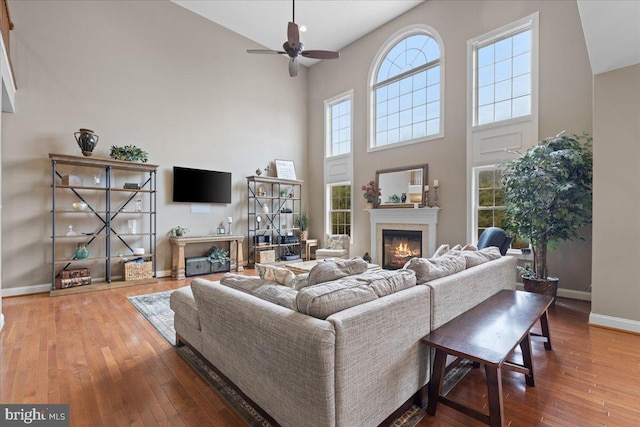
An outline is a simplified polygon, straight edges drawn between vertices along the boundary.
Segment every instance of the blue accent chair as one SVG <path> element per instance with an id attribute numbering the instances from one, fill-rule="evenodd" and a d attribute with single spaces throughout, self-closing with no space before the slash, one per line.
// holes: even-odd
<path id="1" fill-rule="evenodd" d="M 505 231 L 503 229 L 496 227 L 491 227 L 484 230 L 480 236 L 477 244 L 477 248 L 481 249 L 492 246 L 495 246 L 499 248 L 501 254 L 504 256 L 509 248 L 513 238 L 507 236 Z"/>

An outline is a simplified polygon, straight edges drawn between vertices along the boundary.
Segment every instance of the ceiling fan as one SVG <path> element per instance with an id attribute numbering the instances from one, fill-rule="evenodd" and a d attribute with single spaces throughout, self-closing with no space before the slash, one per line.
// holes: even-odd
<path id="1" fill-rule="evenodd" d="M 293 15 L 292 22 L 288 22 L 287 35 L 288 40 L 283 43 L 283 51 L 279 51 L 264 49 L 248 49 L 247 53 L 268 54 L 285 54 L 289 56 L 289 73 L 292 78 L 298 75 L 299 65 L 297 58 L 300 55 L 304 57 L 318 59 L 335 59 L 339 57 L 339 52 L 320 50 L 309 50 L 305 51 L 303 44 L 299 39 L 299 30 L 298 26 L 295 22 L 295 0 L 292 0 L 293 6 Z"/>

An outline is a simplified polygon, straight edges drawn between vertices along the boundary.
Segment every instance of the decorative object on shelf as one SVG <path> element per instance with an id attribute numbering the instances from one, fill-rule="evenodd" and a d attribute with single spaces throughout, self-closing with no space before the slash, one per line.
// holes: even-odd
<path id="1" fill-rule="evenodd" d="M 216 246 L 213 246 L 206 255 L 207 259 L 211 264 L 211 272 L 229 271 L 230 267 L 230 262 L 229 251 L 224 250 Z"/>
<path id="2" fill-rule="evenodd" d="M 167 233 L 171 236 L 176 237 L 182 237 L 182 236 L 187 234 L 190 230 L 188 228 L 180 226 L 177 226 L 173 228 Z"/>
<path id="3" fill-rule="evenodd" d="M 85 243 L 78 243 L 75 255 L 76 259 L 83 260 L 88 258 L 89 254 L 88 248 L 87 247 Z"/>
<path id="4" fill-rule="evenodd" d="M 95 186 L 100 186 L 101 180 L 101 179 L 100 175 L 94 175 L 93 178 L 93 182 Z"/>
<path id="5" fill-rule="evenodd" d="M 286 198 L 288 195 L 288 191 L 286 190 L 280 190 L 279 194 L 281 198 Z"/>
<path id="6" fill-rule="evenodd" d="M 503 203 L 506 207 L 501 227 L 512 233 L 514 237 L 526 240 L 532 245 L 534 257 L 533 269 L 525 270 L 522 274 L 525 290 L 553 295 L 555 300 L 557 289 L 557 278 L 548 277 L 547 258 L 547 250 L 554 247 L 560 241 L 580 238 L 579 229 L 592 221 L 592 196 L 593 154 L 591 147 L 592 139 L 588 134 L 577 135 L 563 132 L 554 137 L 543 140 L 523 153 L 518 153 L 515 159 L 502 164 Z"/>
<path id="7" fill-rule="evenodd" d="M 262 197 L 266 196 L 265 188 L 263 185 L 259 185 L 257 188 L 256 195 L 258 197 Z"/>
<path id="8" fill-rule="evenodd" d="M 264 168 L 264 172 L 266 177 L 270 177 L 271 175 L 271 165 L 270 163 Z"/>
<path id="9" fill-rule="evenodd" d="M 77 234 L 73 229 L 73 225 L 69 225 L 68 228 L 68 233 L 67 231 L 66 236 L 77 236 Z"/>
<path id="10" fill-rule="evenodd" d="M 439 183 L 438 179 L 434 179 L 433 185 L 434 189 L 434 207 L 439 207 L 438 200 L 438 193 Z"/>
<path id="11" fill-rule="evenodd" d="M 425 185 L 424 187 L 425 195 L 425 206 L 427 207 L 431 207 L 429 197 L 429 193 L 430 189 L 429 185 Z"/>
<path id="12" fill-rule="evenodd" d="M 145 253 L 145 248 L 141 247 L 135 247 L 137 248 L 133 248 L 133 255 L 144 255 Z"/>
<path id="13" fill-rule="evenodd" d="M 361 190 L 364 191 L 363 195 L 367 203 L 373 204 L 377 198 L 381 195 L 380 189 L 376 188 L 375 181 L 371 180 L 368 184 L 362 185 Z"/>
<path id="14" fill-rule="evenodd" d="M 295 225 L 300 228 L 300 240 L 304 241 L 308 240 L 308 235 L 309 219 L 308 215 L 306 211 L 301 211 L 300 215 L 298 215 L 294 221 Z"/>
<path id="15" fill-rule="evenodd" d="M 72 174 L 67 174 L 69 175 L 64 175 L 62 178 L 62 185 L 67 186 L 82 186 L 83 182 L 82 178 L 81 178 L 76 175 Z"/>
<path id="16" fill-rule="evenodd" d="M 296 180 L 296 175 L 294 162 L 290 160 L 283 160 L 275 159 L 277 177 L 281 179 Z"/>
<path id="17" fill-rule="evenodd" d="M 391 194 L 393 195 L 389 196 L 389 203 L 400 203 L 400 197 L 396 194 Z"/>
<path id="18" fill-rule="evenodd" d="M 135 219 L 129 219 L 127 222 L 128 226 L 128 230 L 129 234 L 136 234 L 137 232 L 137 220 Z"/>
<path id="19" fill-rule="evenodd" d="M 88 207 L 87 203 L 83 202 L 73 202 L 72 205 L 73 209 L 77 211 L 84 211 Z"/>
<path id="20" fill-rule="evenodd" d="M 262 219 L 260 215 L 258 215 L 256 217 L 257 227 L 256 227 L 258 231 L 260 228 L 260 226 Z"/>
<path id="21" fill-rule="evenodd" d="M 404 203 L 405 203 L 407 199 L 407 195 L 406 193 L 402 193 L 401 196 L 401 202 Z"/>
<path id="22" fill-rule="evenodd" d="M 373 209 L 374 207 L 374 203 L 372 202 L 366 202 L 366 204 L 365 208 L 368 209 Z"/>
<path id="23" fill-rule="evenodd" d="M 138 183 L 124 183 L 123 188 L 123 189 L 132 190 L 137 190 L 141 189 L 141 185 Z"/>
<path id="24" fill-rule="evenodd" d="M 138 198 L 136 199 L 135 200 L 135 211 L 138 212 L 143 212 L 143 200 L 142 198 Z"/>
<path id="25" fill-rule="evenodd" d="M 146 163 L 148 160 L 148 153 L 145 151 L 133 145 L 128 145 L 121 147 L 113 145 L 110 149 L 110 157 L 113 159 L 126 161 Z"/>
<path id="26" fill-rule="evenodd" d="M 268 214 L 269 212 L 269 206 L 266 204 L 265 203 L 262 207 L 262 210 L 264 214 Z"/>
<path id="27" fill-rule="evenodd" d="M 228 233 L 226 233 L 230 235 L 232 234 L 231 225 L 233 221 L 233 218 L 232 217 L 228 217 Z"/>
<path id="28" fill-rule="evenodd" d="M 256 176 L 258 176 L 262 175 L 263 172 L 261 168 L 257 168 L 255 172 Z"/>
<path id="29" fill-rule="evenodd" d="M 88 157 L 92 155 L 92 153 L 96 146 L 99 140 L 99 136 L 95 134 L 93 130 L 81 128 L 76 132 L 74 132 L 74 136 L 80 149 L 81 149 L 83 155 Z"/>
<path id="30" fill-rule="evenodd" d="M 217 233 L 218 235 L 222 235 L 226 234 L 226 229 L 223 222 L 221 222 L 217 228 Z"/>

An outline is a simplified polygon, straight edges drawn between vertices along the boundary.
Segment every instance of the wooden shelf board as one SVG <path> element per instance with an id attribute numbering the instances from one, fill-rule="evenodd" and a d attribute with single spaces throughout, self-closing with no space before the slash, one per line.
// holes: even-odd
<path id="1" fill-rule="evenodd" d="M 68 288 L 51 290 L 50 292 L 50 296 L 55 296 L 76 294 L 95 291 L 139 285 L 144 284 L 157 283 L 157 278 L 148 278 L 150 279 L 145 279 L 126 281 L 120 281 L 108 283 L 104 282 Z"/>
<path id="2" fill-rule="evenodd" d="M 73 260 L 57 260 L 56 259 L 55 264 L 72 264 L 85 263 L 89 263 L 103 261 L 107 260 L 107 257 L 98 257 L 96 258 L 88 258 L 80 260 L 79 259 Z"/>
<path id="3" fill-rule="evenodd" d="M 57 162 L 59 164 L 66 164 L 90 167 L 112 167 L 113 169 L 137 171 L 155 171 L 158 167 L 158 165 L 153 164 L 123 161 L 111 159 L 95 157 L 87 157 L 49 153 L 50 159 Z"/>

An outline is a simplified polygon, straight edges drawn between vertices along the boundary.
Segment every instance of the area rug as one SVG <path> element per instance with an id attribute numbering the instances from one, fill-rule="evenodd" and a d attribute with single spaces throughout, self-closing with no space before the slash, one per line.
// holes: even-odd
<path id="1" fill-rule="evenodd" d="M 272 425 L 266 420 L 231 387 L 224 382 L 221 378 L 190 349 L 186 346 L 175 348 L 179 355 L 206 381 L 219 392 L 219 393 L 236 412 L 252 427 L 271 427 Z M 128 297 L 129 302 L 137 308 L 140 312 L 158 331 L 170 344 L 175 345 L 175 330 L 173 324 L 174 313 L 170 308 L 169 301 L 172 290 L 150 294 Z M 417 405 L 413 405 L 392 423 L 391 427 L 415 427 L 425 415 L 425 411 Z M 444 395 L 457 384 L 471 368 L 471 363 L 464 363 L 453 369 L 445 376 L 443 389 Z"/>

